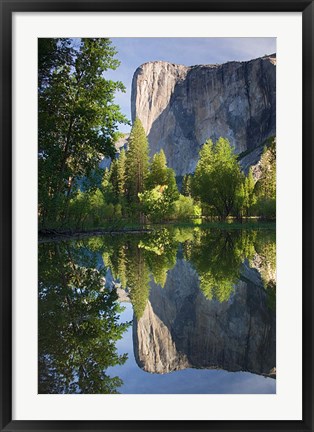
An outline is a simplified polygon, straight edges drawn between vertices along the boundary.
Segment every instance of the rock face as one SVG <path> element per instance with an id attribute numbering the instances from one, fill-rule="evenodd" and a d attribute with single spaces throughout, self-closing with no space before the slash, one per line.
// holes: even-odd
<path id="1" fill-rule="evenodd" d="M 201 368 L 218 368 L 230 371 L 246 371 L 273 376 L 273 369 L 276 365 L 276 341 L 275 312 L 267 307 L 267 293 L 263 287 L 258 271 L 249 268 L 246 262 L 242 268 L 243 279 L 236 284 L 234 293 L 229 301 L 221 303 L 206 299 L 200 289 L 197 274 L 191 264 L 179 258 L 174 268 L 169 271 L 164 289 L 152 282 L 149 301 L 144 313 L 138 322 L 134 318 L 133 325 L 133 334 L 135 358 L 139 366 L 149 373 L 165 373 L 190 367 Z"/>
<path id="2" fill-rule="evenodd" d="M 228 138 L 237 153 L 257 149 L 268 137 L 276 135 L 276 56 L 272 55 L 245 62 L 231 62 L 221 65 L 203 65 L 187 67 L 160 61 L 146 63 L 136 70 L 133 78 L 131 102 L 132 120 L 139 117 L 148 136 L 152 154 L 164 149 L 169 166 L 175 169 L 177 175 L 193 172 L 197 162 L 199 149 L 208 138 L 215 140 L 221 136 Z M 246 164 L 256 163 L 260 154 L 256 153 L 251 159 L 247 158 Z"/>
<path id="3" fill-rule="evenodd" d="M 120 153 L 122 150 L 123 149 L 127 150 L 128 146 L 128 144 L 129 134 L 124 134 L 123 136 L 116 141 L 114 145 L 115 145 L 116 153 L 115 157 L 118 158 Z M 103 169 L 109 169 L 112 161 L 110 157 L 106 157 L 100 162 L 99 167 Z"/>

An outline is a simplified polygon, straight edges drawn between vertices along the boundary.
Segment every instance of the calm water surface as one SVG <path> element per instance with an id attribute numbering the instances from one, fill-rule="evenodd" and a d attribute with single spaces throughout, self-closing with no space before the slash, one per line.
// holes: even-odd
<path id="1" fill-rule="evenodd" d="M 151 233 L 95 237 L 70 242 L 44 243 L 39 245 L 39 393 L 263 393 L 276 393 L 276 315 L 276 250 L 274 230 L 226 230 L 172 227 L 160 229 Z"/>

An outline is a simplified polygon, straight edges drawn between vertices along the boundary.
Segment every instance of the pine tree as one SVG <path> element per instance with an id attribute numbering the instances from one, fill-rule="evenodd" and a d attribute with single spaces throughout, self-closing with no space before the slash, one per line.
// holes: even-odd
<path id="1" fill-rule="evenodd" d="M 114 159 L 111 164 L 109 172 L 110 174 L 109 180 L 112 192 L 113 192 L 114 200 L 117 201 L 119 193 L 118 192 L 118 180 L 117 159 Z"/>
<path id="2" fill-rule="evenodd" d="M 167 167 L 166 157 L 162 149 L 160 152 L 155 154 L 152 161 L 146 183 L 146 189 L 143 193 L 139 193 L 139 197 L 142 204 L 143 211 L 153 221 L 157 222 L 168 218 L 174 212 L 174 202 L 179 198 L 179 194 L 176 182 L 174 170 Z"/>
<path id="3" fill-rule="evenodd" d="M 117 190 L 120 197 L 124 196 L 125 191 L 126 175 L 126 154 L 124 149 L 122 149 L 120 153 L 119 158 L 117 162 Z"/>
<path id="4" fill-rule="evenodd" d="M 126 156 L 125 151 L 123 148 L 118 159 L 114 159 L 111 165 L 110 170 L 110 181 L 115 200 L 117 202 L 121 202 L 123 198 L 125 193 L 126 171 Z"/>
<path id="5" fill-rule="evenodd" d="M 194 176 L 192 180 L 192 193 L 194 197 L 199 198 L 204 202 L 208 202 L 210 198 L 207 194 L 208 190 L 208 185 L 210 181 L 210 176 L 213 166 L 214 155 L 213 144 L 212 140 L 208 139 L 204 144 L 200 151 L 199 156 L 199 160 L 197 164 Z"/>
<path id="6" fill-rule="evenodd" d="M 129 149 L 127 153 L 126 185 L 127 196 L 130 203 L 138 203 L 139 199 L 138 194 L 144 191 L 145 183 L 148 175 L 149 161 L 149 147 L 147 138 L 143 127 L 141 121 L 137 118 L 134 122 L 130 135 L 128 145 L 129 143 Z"/>
<path id="7" fill-rule="evenodd" d="M 163 150 L 162 150 L 158 153 L 154 154 L 152 162 L 150 166 L 150 171 L 147 179 L 147 183 L 146 184 L 148 189 L 152 189 L 158 185 L 163 185 L 167 184 L 167 171 L 166 158 L 165 154 Z"/>
<path id="8" fill-rule="evenodd" d="M 186 174 L 185 176 L 184 174 L 182 185 L 182 195 L 191 197 L 190 196 L 192 195 L 192 175 L 190 174 Z"/>
<path id="9" fill-rule="evenodd" d="M 172 169 L 167 167 L 167 163 L 165 154 L 163 150 L 153 156 L 153 160 L 150 166 L 150 170 L 148 176 L 146 184 L 147 185 L 147 189 L 151 190 L 158 186 L 166 186 L 166 188 L 162 188 L 167 195 L 167 199 L 170 203 L 178 199 L 179 195 L 175 177 L 175 171 Z"/>
<path id="10" fill-rule="evenodd" d="M 259 215 L 268 218 L 272 218 L 276 217 L 276 141 L 274 137 L 269 147 L 264 149 L 260 162 L 260 167 L 261 175 L 255 186 L 255 193 L 257 197 L 257 210 Z"/>
<path id="11" fill-rule="evenodd" d="M 265 198 L 276 199 L 276 142 L 274 138 L 269 148 L 265 148 L 260 161 L 261 177 L 258 183 L 259 194 Z"/>
<path id="12" fill-rule="evenodd" d="M 253 175 L 252 168 L 250 168 L 249 171 L 248 175 L 245 179 L 244 184 L 244 207 L 246 211 L 246 215 L 249 216 L 249 212 L 252 207 L 256 202 L 256 196 L 254 192 L 255 185 L 255 181 Z"/>

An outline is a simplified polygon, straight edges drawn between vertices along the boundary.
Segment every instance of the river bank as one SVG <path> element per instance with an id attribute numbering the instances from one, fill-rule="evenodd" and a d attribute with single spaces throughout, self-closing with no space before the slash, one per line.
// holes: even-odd
<path id="1" fill-rule="evenodd" d="M 276 221 L 263 221 L 256 219 L 248 219 L 242 222 L 231 220 L 220 222 L 216 221 L 188 222 L 174 223 L 170 222 L 161 224 L 138 225 L 134 224 L 117 227 L 116 225 L 108 226 L 100 228 L 86 229 L 82 230 L 76 229 L 40 229 L 38 232 L 38 243 L 76 239 L 88 237 L 107 235 L 136 234 L 141 234 L 153 232 L 164 227 L 189 228 L 198 227 L 204 229 L 220 229 L 227 230 L 252 229 L 263 230 L 276 229 Z"/>

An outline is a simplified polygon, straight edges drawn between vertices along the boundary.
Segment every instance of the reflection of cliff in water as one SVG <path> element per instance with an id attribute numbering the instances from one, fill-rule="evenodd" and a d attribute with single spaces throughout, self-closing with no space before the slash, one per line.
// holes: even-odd
<path id="1" fill-rule="evenodd" d="M 257 270 L 249 268 L 246 261 L 241 268 L 240 279 L 235 286 L 234 292 L 228 301 L 222 302 L 206 299 L 199 287 L 198 275 L 189 262 L 179 258 L 174 268 L 168 272 L 167 280 L 164 289 L 152 282 L 149 299 L 143 315 L 138 321 L 134 316 L 133 328 L 134 350 L 136 361 L 141 368 L 150 373 L 164 373 L 187 368 L 217 368 L 229 371 L 248 371 L 253 373 L 269 375 L 276 364 L 276 323 L 275 312 L 267 304 L 267 294 Z"/>

